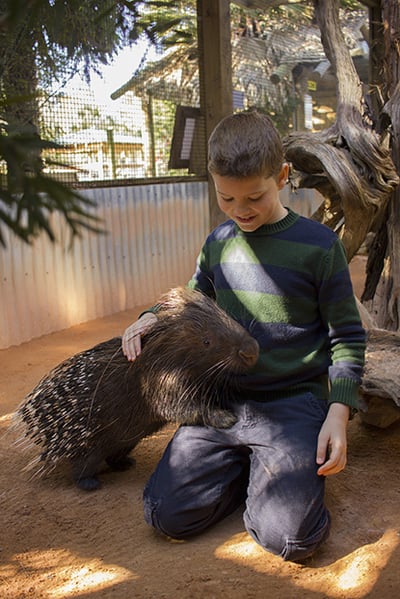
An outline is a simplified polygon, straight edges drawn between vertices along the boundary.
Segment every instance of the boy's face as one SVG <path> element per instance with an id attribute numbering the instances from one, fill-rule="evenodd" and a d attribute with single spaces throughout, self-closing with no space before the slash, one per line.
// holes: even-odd
<path id="1" fill-rule="evenodd" d="M 257 230 L 261 225 L 274 223 L 286 216 L 287 211 L 282 205 L 279 198 L 279 192 L 284 186 L 287 180 L 288 172 L 288 165 L 284 164 L 278 177 L 271 177 L 253 176 L 239 179 L 213 174 L 219 208 L 245 232 L 251 232 Z"/>

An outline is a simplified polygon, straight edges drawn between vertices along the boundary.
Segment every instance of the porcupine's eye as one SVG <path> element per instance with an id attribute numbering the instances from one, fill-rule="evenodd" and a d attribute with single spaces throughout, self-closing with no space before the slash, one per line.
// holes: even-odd
<path id="1" fill-rule="evenodd" d="M 209 345 L 210 347 L 210 341 L 209 339 L 205 337 L 204 339 L 203 337 L 203 342 L 204 346 L 208 347 Z"/>

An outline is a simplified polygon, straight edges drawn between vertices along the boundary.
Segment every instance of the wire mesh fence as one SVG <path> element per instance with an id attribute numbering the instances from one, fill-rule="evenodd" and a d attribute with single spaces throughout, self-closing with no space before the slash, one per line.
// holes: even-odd
<path id="1" fill-rule="evenodd" d="M 47 150 L 43 155 L 46 172 L 53 177 L 71 184 L 80 183 L 84 184 L 156 177 L 181 176 L 188 175 L 188 170 L 184 161 L 180 168 L 170 162 L 177 103 L 173 97 L 167 100 L 150 97 L 139 97 L 132 91 L 127 91 L 122 97 L 110 102 L 96 99 L 89 86 L 50 95 L 43 90 L 41 94 L 40 127 L 42 136 L 57 143 L 59 147 Z"/>
<path id="2" fill-rule="evenodd" d="M 12 70 L 13 76 L 21 79 L 20 85 L 15 86 L 16 91 L 26 90 L 27 100 L 20 95 L 18 101 L 24 107 L 15 111 L 24 122 L 38 128 L 41 138 L 51 143 L 41 153 L 45 173 L 72 186 L 90 186 L 107 183 L 169 177 L 206 177 L 206 148 L 205 129 L 200 102 L 198 54 L 194 10 L 191 42 L 176 46 L 150 62 L 143 61 L 142 50 L 137 46 L 139 69 L 130 76 L 131 70 L 129 63 L 118 87 L 109 92 L 98 93 L 82 77 L 79 84 L 70 84 L 71 73 L 66 66 L 64 81 L 59 68 L 57 82 L 41 75 L 40 68 L 35 71 L 35 81 L 27 81 L 34 65 L 20 59 Z M 305 24 L 293 26 L 284 18 L 276 20 L 274 27 L 265 27 L 266 20 L 243 18 L 243 14 L 231 2 L 232 81 L 234 110 L 255 107 L 271 115 L 282 136 L 296 129 L 318 130 L 331 125 L 335 118 L 336 98 L 335 80 L 321 44 L 320 34 L 314 26 Z M 357 13 L 351 23 L 349 43 L 360 67 L 365 69 L 368 62 L 367 52 L 363 52 L 360 29 L 366 18 L 365 13 Z M 5 162 L 0 165 L 1 175 L 6 176 Z M 32 98 L 32 84 L 39 93 Z M 3 117 L 10 118 L 11 111 Z"/>

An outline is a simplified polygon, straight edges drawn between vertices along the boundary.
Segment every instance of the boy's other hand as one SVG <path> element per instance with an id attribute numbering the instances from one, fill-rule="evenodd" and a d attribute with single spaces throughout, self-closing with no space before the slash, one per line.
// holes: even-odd
<path id="1" fill-rule="evenodd" d="M 141 336 L 150 329 L 152 325 L 156 322 L 157 318 L 154 313 L 148 312 L 142 315 L 139 319 L 127 327 L 122 336 L 122 351 L 129 361 L 134 361 L 141 352 Z"/>
<path id="2" fill-rule="evenodd" d="M 320 475 L 327 476 L 335 474 L 341 471 L 345 468 L 347 461 L 347 426 L 351 409 L 347 405 L 338 403 L 333 403 L 330 407 L 326 418 L 321 428 L 318 439 L 316 462 L 320 466 L 317 472 Z"/>

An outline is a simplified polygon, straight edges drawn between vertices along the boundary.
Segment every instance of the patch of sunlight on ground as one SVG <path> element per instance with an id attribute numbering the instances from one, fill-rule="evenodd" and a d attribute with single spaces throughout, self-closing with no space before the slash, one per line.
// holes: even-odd
<path id="1" fill-rule="evenodd" d="M 64 568 L 57 571 L 57 577 L 61 576 L 66 582 L 63 584 L 52 588 L 47 591 L 49 596 L 55 599 L 66 599 L 68 596 L 77 592 L 86 592 L 97 589 L 104 589 L 118 583 L 136 578 L 132 573 L 120 567 L 114 566 L 108 566 L 96 560 L 95 560 L 84 566 Z"/>
<path id="2" fill-rule="evenodd" d="M 265 550 L 262 548 L 245 533 L 239 533 L 216 549 L 215 554 L 217 558 L 232 559 L 234 562 L 235 557 L 246 558 L 260 558 L 260 556 L 265 556 Z"/>
<path id="3" fill-rule="evenodd" d="M 136 580 L 137 576 L 125 568 L 112 564 L 108 564 L 99 559 L 89 559 L 85 560 L 66 550 L 34 551 L 16 555 L 12 563 L 8 564 L 7 569 L 0 570 L 0 574 L 3 580 L 8 582 L 7 587 L 12 592 L 13 581 L 21 584 L 21 576 L 30 580 L 35 574 L 35 587 L 39 591 L 45 591 L 47 596 L 52 599 L 67 599 L 70 595 L 75 596 L 80 593 L 106 589 L 122 582 Z M 36 575 L 41 572 L 39 581 Z M 43 563 L 47 564 L 44 569 Z"/>
<path id="4" fill-rule="evenodd" d="M 217 558 L 243 563 L 244 558 L 249 567 L 253 567 L 257 572 L 270 573 L 273 568 L 274 574 L 290 580 L 294 586 L 306 590 L 323 592 L 332 599 L 342 597 L 345 591 L 347 597 L 352 598 L 365 597 L 365 593 L 372 590 L 380 575 L 400 541 L 398 530 L 389 529 L 376 543 L 363 546 L 358 548 L 353 552 L 331 564 L 319 568 L 301 566 L 294 579 L 285 567 L 285 563 L 280 560 L 279 573 L 276 568 L 275 557 L 268 554 L 251 539 L 246 535 L 241 534 L 237 535 L 216 549 L 215 554 Z"/>

